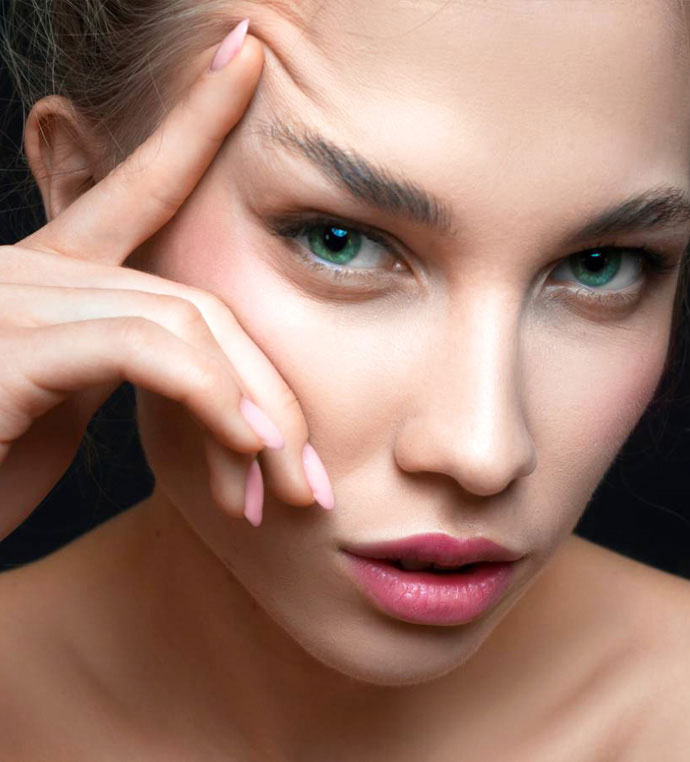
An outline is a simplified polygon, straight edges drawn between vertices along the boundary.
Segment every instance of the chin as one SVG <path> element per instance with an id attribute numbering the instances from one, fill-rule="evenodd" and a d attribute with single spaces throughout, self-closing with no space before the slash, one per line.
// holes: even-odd
<path id="1" fill-rule="evenodd" d="M 394 618 L 361 599 L 351 583 L 334 574 L 330 585 L 316 574 L 315 566 L 276 565 L 268 576 L 260 563 L 267 549 L 261 547 L 260 537 L 270 538 L 272 514 L 285 510 L 290 517 L 296 509 L 278 505 L 268 506 L 264 523 L 258 531 L 238 519 L 228 519 L 216 508 L 205 487 L 206 473 L 199 447 L 178 417 L 161 415 L 160 401 L 142 397 L 139 412 L 140 431 L 147 459 L 156 476 L 157 489 L 164 494 L 173 512 L 191 532 L 184 537 L 197 537 L 218 563 L 216 567 L 230 573 L 218 586 L 223 604 L 249 618 L 263 650 L 305 674 L 315 675 L 327 683 L 337 675 L 363 685 L 395 687 L 418 685 L 440 679 L 470 661 L 520 595 L 517 588 L 479 618 L 460 625 L 425 625 Z M 241 640 L 246 634 L 241 627 L 238 636 Z M 186 545 L 177 549 L 185 554 Z"/>
<path id="2" fill-rule="evenodd" d="M 470 660 L 488 638 L 507 608 L 502 604 L 490 614 L 468 624 L 452 626 L 429 626 L 397 620 L 375 610 L 346 610 L 315 613 L 307 619 L 316 624 L 305 630 L 306 619 L 297 620 L 288 613 L 285 619 L 280 612 L 263 609 L 266 613 L 312 664 L 317 670 L 325 668 L 358 683 L 390 687 L 415 685 L 434 681 L 454 671 Z"/>

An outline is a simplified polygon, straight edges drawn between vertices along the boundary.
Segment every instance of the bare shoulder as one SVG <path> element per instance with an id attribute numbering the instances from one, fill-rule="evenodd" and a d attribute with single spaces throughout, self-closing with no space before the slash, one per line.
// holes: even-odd
<path id="1" fill-rule="evenodd" d="M 675 670 L 690 672 L 690 580 L 663 571 L 581 538 L 573 536 L 566 544 L 559 560 L 559 577 L 567 576 L 578 580 L 577 588 L 582 599 L 598 609 L 611 620 L 617 621 L 634 636 L 631 643 L 639 645 L 643 653 L 659 657 L 679 657 Z"/>
<path id="2" fill-rule="evenodd" d="M 103 703 L 102 692 L 90 672 L 77 644 L 71 636 L 78 611 L 74 594 L 69 593 L 71 573 L 58 555 L 0 574 L 0 759 L 18 762 L 41 759 L 73 762 L 85 758 L 79 748 L 86 748 L 100 726 Z M 110 759 L 102 743 L 99 759 Z M 80 621 L 88 626 L 88 620 L 84 618 Z"/>
<path id="3" fill-rule="evenodd" d="M 49 624 L 50 616 L 45 620 L 41 616 L 52 609 L 49 592 L 37 579 L 31 566 L 0 573 L 0 687 L 0 757 L 19 760 L 30 759 L 37 740 L 40 744 L 41 729 L 60 716 L 55 710 L 54 693 L 52 689 L 58 677 L 55 673 L 57 666 L 65 664 L 65 649 L 58 632 L 53 632 Z"/>
<path id="4" fill-rule="evenodd" d="M 580 538 L 573 537 L 565 550 L 564 565 L 577 565 L 582 578 L 584 595 L 589 595 L 609 621 L 615 621 L 620 646 L 622 667 L 614 698 L 621 709 L 621 744 L 626 762 L 662 759 L 672 762 L 686 762 L 690 746 L 690 581 L 654 568 Z"/>
<path id="5" fill-rule="evenodd" d="M 0 573 L 0 759 L 15 762 L 42 760 L 77 762 L 83 760 L 160 759 L 152 754 L 141 756 L 137 726 L 123 693 L 115 689 L 129 663 L 126 657 L 129 644 L 115 638 L 113 624 L 125 618 L 120 605 L 128 596 L 117 586 L 130 563 L 129 545 L 126 541 L 136 514 L 125 511 L 51 554 L 25 566 Z"/>
<path id="6" fill-rule="evenodd" d="M 653 635 L 656 642 L 665 646 L 690 646 L 690 580 L 655 568 L 584 539 L 572 536 L 564 553 L 566 564 L 578 564 L 580 573 L 591 590 L 599 589 L 601 600 L 641 628 L 641 632 Z"/>

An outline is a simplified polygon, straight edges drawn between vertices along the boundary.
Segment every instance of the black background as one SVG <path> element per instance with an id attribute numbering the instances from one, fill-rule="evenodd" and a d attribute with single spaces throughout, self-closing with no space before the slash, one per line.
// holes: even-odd
<path id="1" fill-rule="evenodd" d="M 690 371 L 677 360 L 672 372 L 677 387 L 669 404 L 649 409 L 600 486 L 575 531 L 582 536 L 644 562 L 690 579 Z M 150 493 L 154 482 L 140 448 L 134 422 L 134 397 L 132 388 L 124 384 L 95 417 L 72 466 L 50 494 L 21 527 L 0 544 L 0 569 L 15 566 L 45 555 L 114 514 L 138 502 Z M 0 65 L 0 243 L 11 243 L 34 226 L 20 182 L 23 173 L 20 159 L 21 111 L 12 95 L 5 72 Z"/>

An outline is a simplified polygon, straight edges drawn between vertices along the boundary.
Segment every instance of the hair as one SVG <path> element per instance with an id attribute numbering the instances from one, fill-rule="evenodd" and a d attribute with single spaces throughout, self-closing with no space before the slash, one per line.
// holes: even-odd
<path id="1" fill-rule="evenodd" d="M 220 40 L 239 20 L 228 7 L 228 0 L 6 0 L 4 28 L 0 37 L 1 52 L 25 112 L 36 102 L 50 93 L 67 97 L 103 140 L 109 163 L 117 164 L 157 126 L 171 103 L 170 88 L 189 59 Z M 673 330 L 666 370 L 673 366 L 673 373 L 664 373 L 665 388 L 657 390 L 656 401 L 667 399 L 674 394 L 686 354 L 686 326 L 690 325 L 690 304 L 687 297 L 689 278 L 686 251 L 674 307 Z M 686 33 L 682 40 L 686 58 L 690 63 L 690 0 L 671 0 L 671 5 Z M 269 0 L 286 14 L 297 15 L 283 0 Z"/>
<path id="2" fill-rule="evenodd" d="M 221 39 L 240 19 L 228 14 L 228 0 L 19 0 L 8 0 L 9 8 L 1 50 L 25 110 L 49 93 L 68 97 L 79 112 L 97 132 L 107 138 L 113 161 L 122 160 L 137 143 L 141 142 L 166 113 L 167 89 L 184 67 L 187 60 Z"/>
<path id="3" fill-rule="evenodd" d="M 0 0 L 0 52 L 25 116 L 34 103 L 51 93 L 67 98 L 103 141 L 105 164 L 116 165 L 158 125 L 177 95 L 172 86 L 188 60 L 219 41 L 241 19 L 233 15 L 230 0 Z M 78 486 L 75 500 L 92 506 L 90 516 L 78 526 L 78 534 L 151 493 L 153 479 L 139 445 L 134 415 L 135 399 L 131 388 L 120 390 L 92 420 L 75 462 Z M 644 422 L 657 450 L 682 377 L 687 353 L 690 321 L 688 255 L 686 251 L 674 305 L 672 337 L 663 376 Z M 0 205 L 7 200 L 3 214 L 16 203 L 19 215 L 10 225 L 13 240 L 43 224 L 43 207 L 17 141 L 0 163 L 7 191 L 0 188 Z M 685 33 L 679 43 L 679 53 L 690 64 L 690 0 L 669 0 Z M 62 545 L 76 533 L 72 527 L 66 535 L 62 518 L 39 555 Z M 18 557 L 20 564 L 36 557 L 36 538 L 32 535 L 27 547 L 20 550 Z M 270 3 L 287 16 L 298 16 L 289 0 L 254 0 Z M 112 428 L 129 419 L 130 428 L 112 437 Z M 8 133 L 20 135 L 22 124 L 17 120 Z M 655 503 L 655 507 L 686 520 L 674 511 Z M 44 527 L 37 533 L 44 546 L 47 532 Z M 7 109 L 7 120 L 22 110 Z M 115 451 L 107 443 L 116 441 L 120 443 Z M 12 141 L 0 133 L 6 144 Z M 128 488 L 120 495 L 122 484 Z"/>

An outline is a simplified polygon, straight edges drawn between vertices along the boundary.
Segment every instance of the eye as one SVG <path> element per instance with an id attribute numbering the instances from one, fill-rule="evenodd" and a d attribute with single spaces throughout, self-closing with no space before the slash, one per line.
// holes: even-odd
<path id="1" fill-rule="evenodd" d="M 639 280 L 644 268 L 645 260 L 645 251 L 638 249 L 627 249 L 612 247 L 604 247 L 582 252 L 571 255 L 552 271 L 551 278 L 556 281 L 574 282 L 588 289 L 606 291 L 617 291 L 628 288 Z"/>
<path id="2" fill-rule="evenodd" d="M 410 272 L 406 260 L 399 252 L 399 248 L 382 233 L 362 225 L 332 218 L 311 215 L 305 216 L 293 214 L 287 217 L 274 217 L 268 220 L 268 226 L 273 234 L 288 241 L 291 247 L 306 266 L 323 276 L 340 282 L 351 280 L 354 285 L 368 281 L 371 285 L 376 281 L 381 285 L 390 279 Z"/>
<path id="3" fill-rule="evenodd" d="M 303 234 L 294 237 L 296 241 L 301 242 L 314 255 L 325 262 L 336 265 L 345 265 L 356 268 L 375 268 L 383 266 L 391 258 L 391 254 L 385 247 L 368 237 L 356 228 L 343 226 L 339 224 L 318 223 L 306 225 Z"/>

